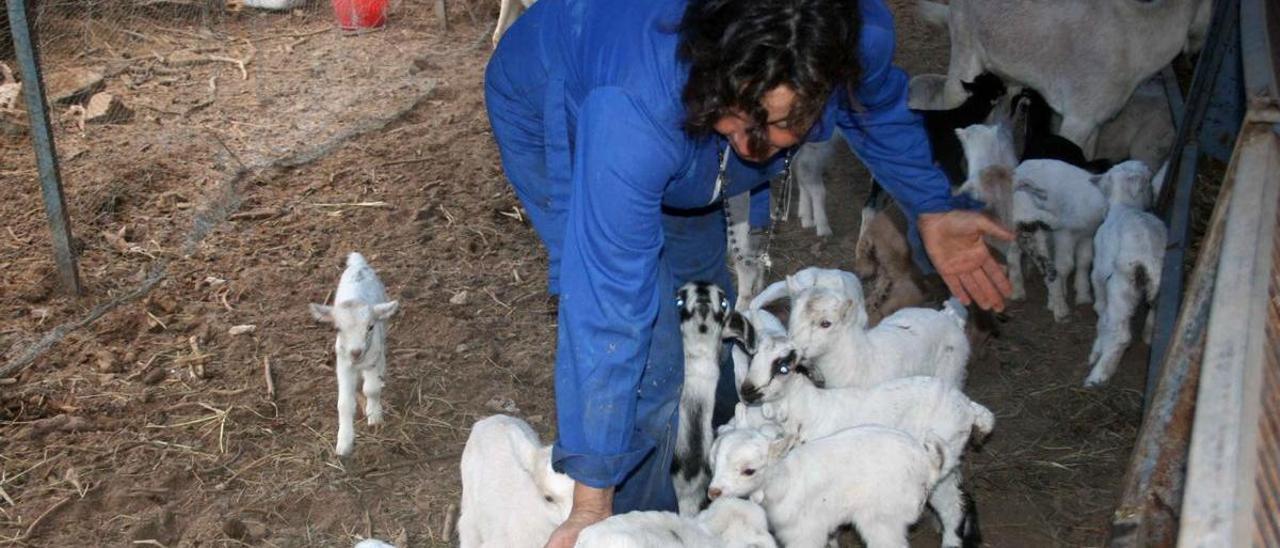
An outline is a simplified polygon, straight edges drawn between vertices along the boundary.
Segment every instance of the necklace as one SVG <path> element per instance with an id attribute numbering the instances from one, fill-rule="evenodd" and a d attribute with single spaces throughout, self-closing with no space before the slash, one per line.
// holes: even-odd
<path id="1" fill-rule="evenodd" d="M 772 267 L 770 252 L 776 233 L 777 222 L 788 220 L 793 195 L 794 181 L 792 162 L 795 149 L 787 150 L 781 175 L 781 199 L 777 200 L 775 206 L 770 213 L 770 224 L 765 230 L 765 242 L 757 258 L 764 269 L 763 275 L 767 279 Z M 729 144 L 717 153 L 719 167 L 714 191 L 718 196 L 726 221 L 727 238 L 731 250 L 738 247 L 732 228 L 734 221 L 733 214 L 727 202 L 726 182 L 727 164 L 731 150 Z M 749 228 L 747 238 L 751 240 L 751 232 Z"/>

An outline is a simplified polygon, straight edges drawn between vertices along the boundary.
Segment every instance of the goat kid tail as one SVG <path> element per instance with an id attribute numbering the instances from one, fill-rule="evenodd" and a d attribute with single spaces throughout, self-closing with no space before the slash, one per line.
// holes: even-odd
<path id="1" fill-rule="evenodd" d="M 956 323 L 963 328 L 968 319 L 969 312 L 966 306 L 956 297 L 951 297 L 944 303 L 942 311 L 943 314 L 955 319 Z"/>
<path id="2" fill-rule="evenodd" d="M 948 22 L 950 9 L 949 5 L 929 0 L 918 0 L 917 7 L 920 16 L 927 24 L 944 29 L 948 27 Z"/>
<path id="3" fill-rule="evenodd" d="M 969 443 L 975 447 L 980 447 L 990 435 L 994 428 L 995 418 L 993 413 L 986 407 L 976 402 L 970 401 L 969 404 L 973 413 L 974 419 Z"/>

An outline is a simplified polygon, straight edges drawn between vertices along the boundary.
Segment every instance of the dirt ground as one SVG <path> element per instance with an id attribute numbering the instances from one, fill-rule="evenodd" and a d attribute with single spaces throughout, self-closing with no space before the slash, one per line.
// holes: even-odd
<path id="1" fill-rule="evenodd" d="M 443 33 L 429 3 L 394 3 L 390 25 L 382 31 L 347 37 L 332 30 L 327 2 L 288 15 L 251 12 L 213 18 L 169 17 L 162 11 L 120 22 L 78 19 L 64 27 L 79 40 L 43 53 L 49 66 L 97 65 L 136 115 L 125 123 L 85 127 L 60 122 L 57 139 L 86 293 L 76 300 L 58 291 L 29 141 L 0 135 L 0 225 L 0 363 L 18 363 L 34 345 L 42 350 L 27 369 L 0 378 L 0 545 L 341 546 L 370 535 L 412 546 L 445 545 L 459 491 L 457 462 L 471 422 L 498 411 L 522 415 L 549 440 L 554 426 L 552 369 L 555 311 L 545 295 L 545 257 L 501 173 L 484 110 L 481 83 L 496 6 L 451 2 L 449 32 Z M 978 351 L 970 365 L 968 393 L 998 414 L 996 435 L 965 464 L 989 546 L 1082 546 L 1102 544 L 1140 415 L 1146 346 L 1136 342 L 1109 388 L 1082 390 L 1095 317 L 1089 307 L 1077 307 L 1070 323 L 1055 324 L 1045 309 L 1042 285 L 1032 276 L 1027 301 L 1013 305 L 1001 336 Z M 403 307 L 391 326 L 387 424 L 375 430 L 358 423 L 355 457 L 344 464 L 332 455 L 336 426 L 330 328 L 311 322 L 305 303 L 329 299 L 347 251 L 364 252 Z M 834 237 L 823 243 L 793 220 L 777 230 L 774 276 L 808 265 L 851 267 L 858 207 L 867 190 L 867 172 L 846 152 L 829 178 Z M 911 73 L 942 71 L 946 57 L 945 35 L 919 25 L 906 0 L 892 1 L 899 15 L 899 63 Z M 247 61 L 245 73 L 228 61 L 177 62 L 190 53 Z M 927 523 L 917 528 L 914 546 L 936 545 L 937 535 Z M 242 324 L 255 326 L 249 334 L 229 334 Z M 139 286 L 151 291 L 129 301 Z"/>

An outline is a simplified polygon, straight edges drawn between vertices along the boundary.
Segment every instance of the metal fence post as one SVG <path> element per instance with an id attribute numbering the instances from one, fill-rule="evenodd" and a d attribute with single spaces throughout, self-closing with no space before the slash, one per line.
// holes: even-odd
<path id="1" fill-rule="evenodd" d="M 78 296 L 81 292 L 76 255 L 71 244 L 71 228 L 67 214 L 50 122 L 38 57 L 28 17 L 26 0 L 6 0 L 11 31 L 22 76 L 22 87 L 27 110 L 29 115 L 31 136 L 36 156 L 44 203 L 51 230 L 56 261 L 64 289 Z"/>

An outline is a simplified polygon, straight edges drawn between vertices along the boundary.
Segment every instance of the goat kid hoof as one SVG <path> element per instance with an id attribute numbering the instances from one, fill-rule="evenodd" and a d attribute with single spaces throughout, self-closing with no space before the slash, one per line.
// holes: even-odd
<path id="1" fill-rule="evenodd" d="M 382 414 L 372 414 L 367 417 L 367 424 L 371 426 L 377 426 L 383 424 L 384 420 Z"/>
<path id="2" fill-rule="evenodd" d="M 350 461 L 352 453 L 353 447 L 348 447 L 344 448 L 340 446 L 335 448 L 335 455 L 337 459 L 345 465 Z"/>

